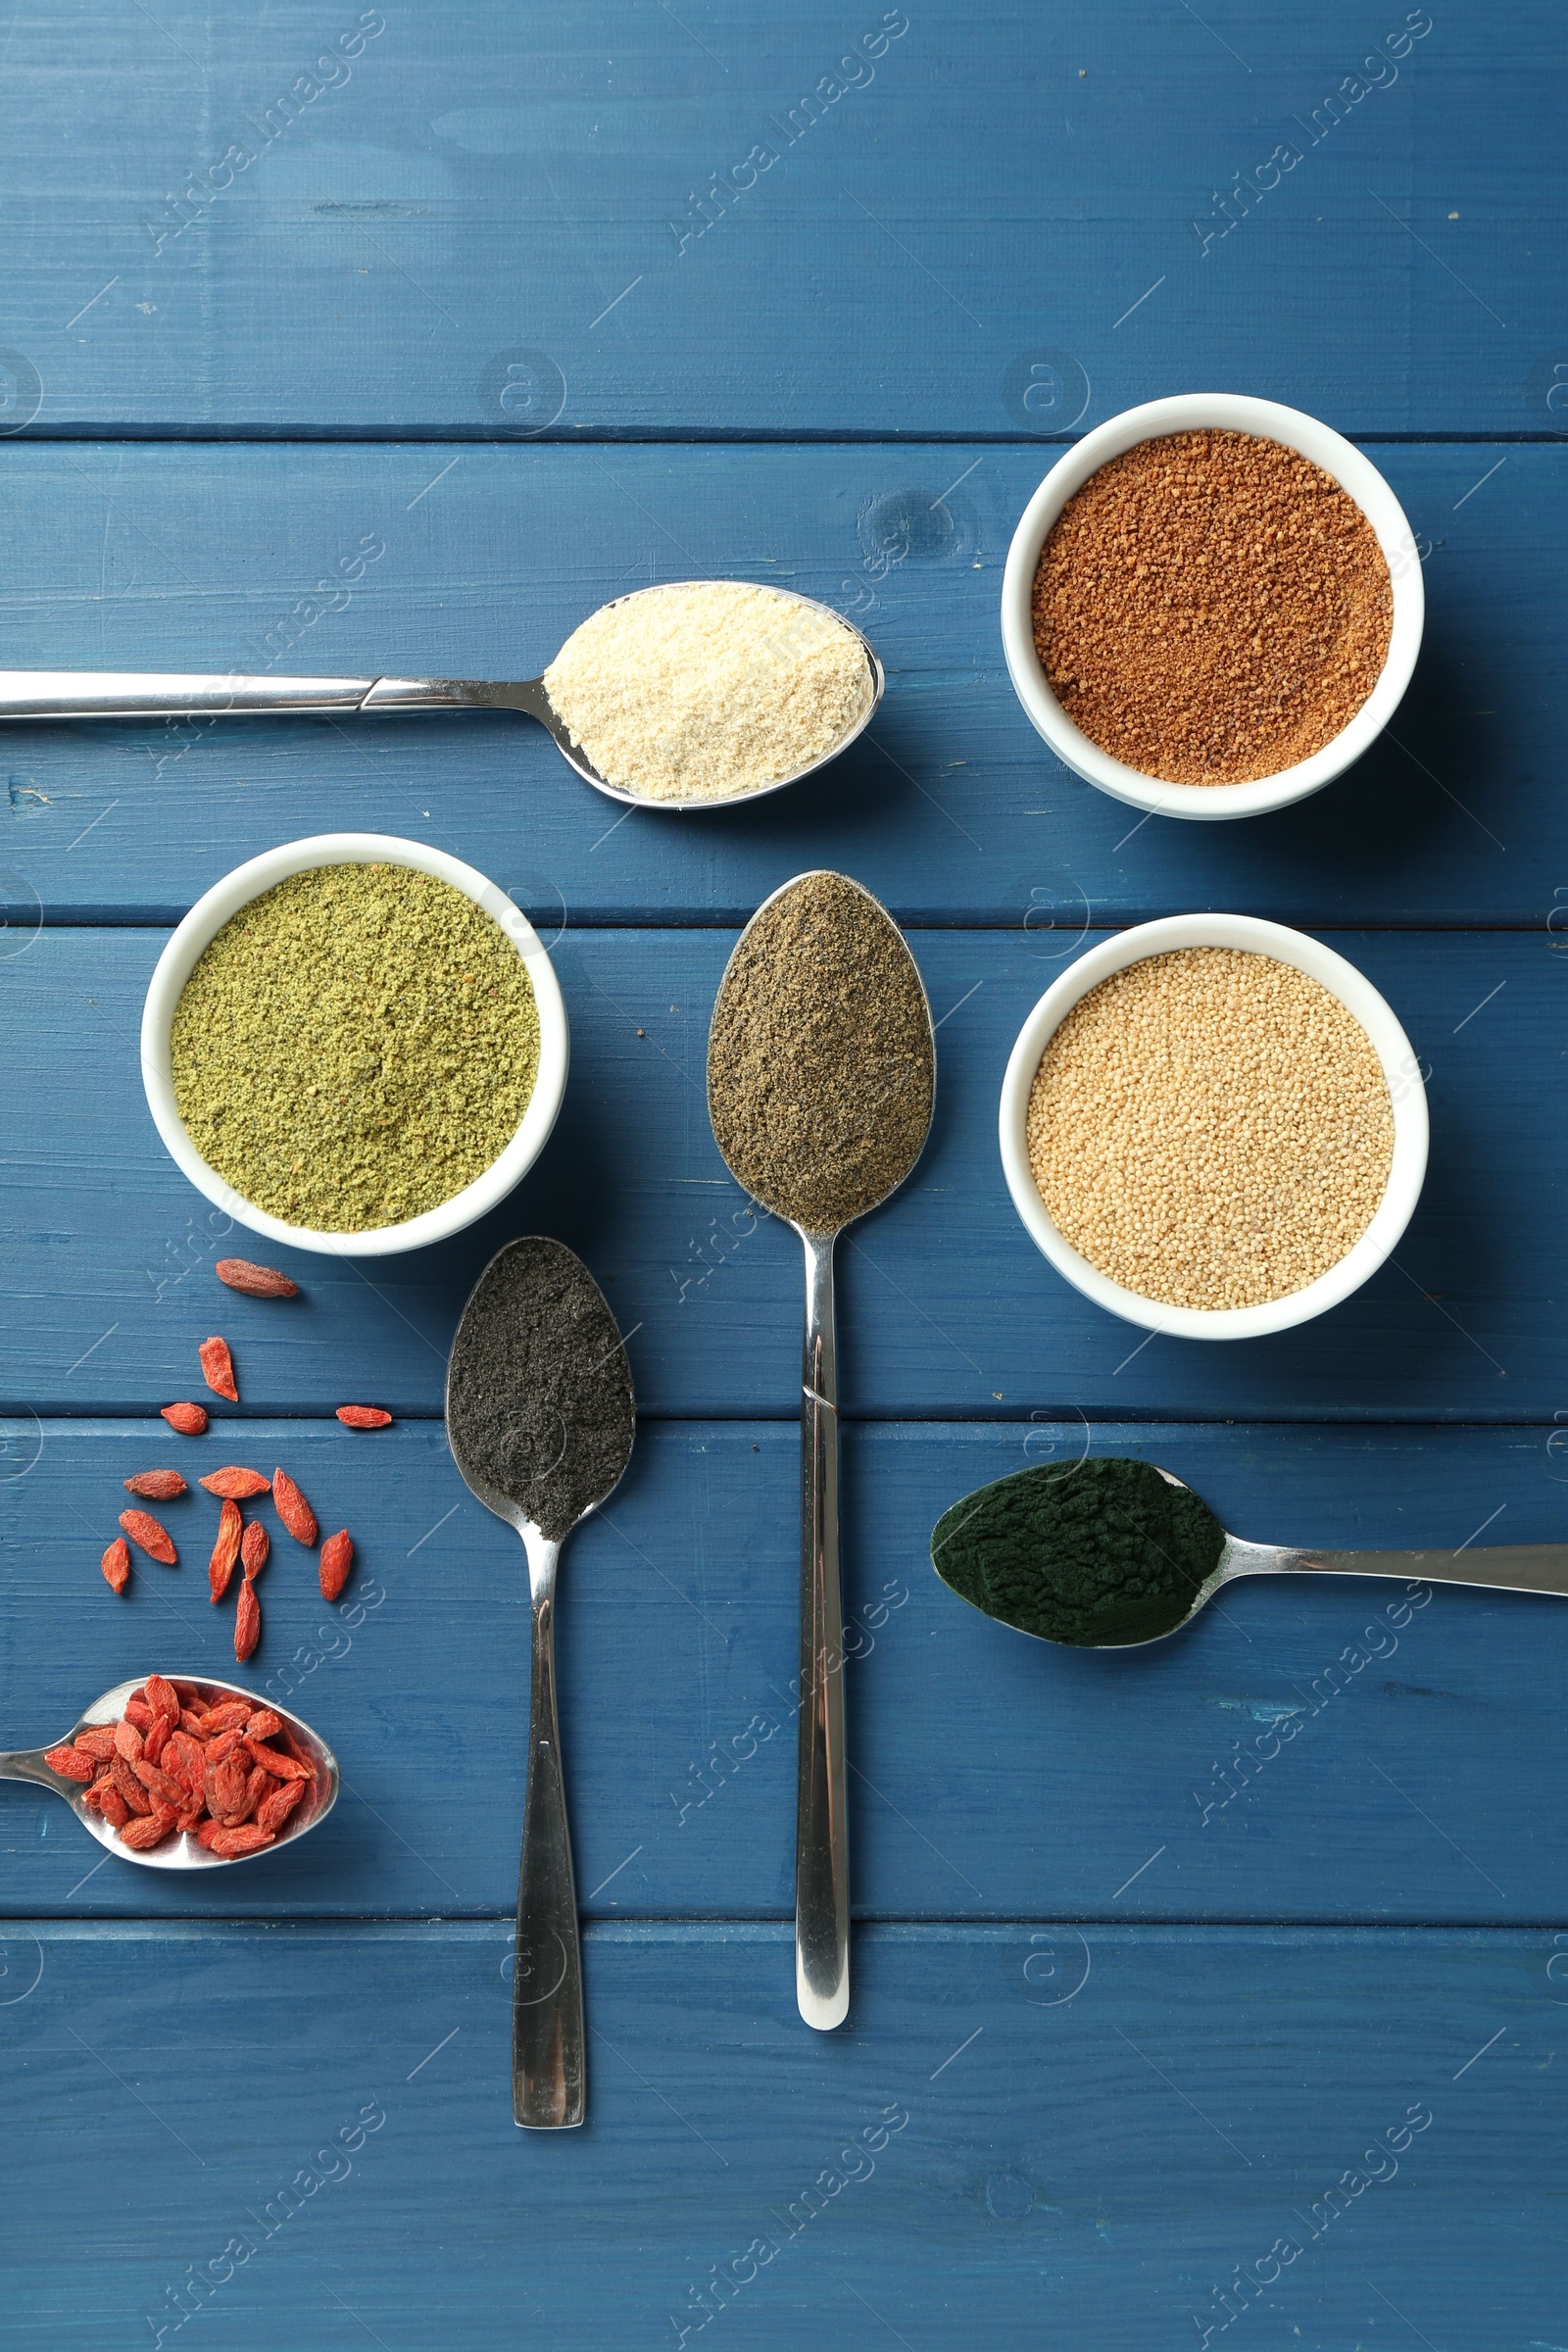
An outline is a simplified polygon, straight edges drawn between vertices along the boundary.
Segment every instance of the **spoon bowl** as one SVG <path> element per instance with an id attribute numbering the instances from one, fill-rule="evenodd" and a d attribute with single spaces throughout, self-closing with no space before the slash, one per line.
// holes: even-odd
<path id="1" fill-rule="evenodd" d="M 523 714 L 543 725 L 573 771 L 591 787 L 624 806 L 675 813 L 716 810 L 762 799 L 818 772 L 852 744 L 869 724 L 886 690 L 883 664 L 862 633 L 831 607 L 769 584 L 769 591 L 828 615 L 859 642 L 867 666 L 869 694 L 865 708 L 837 743 L 808 766 L 755 790 L 711 798 L 662 799 L 609 783 L 574 743 L 540 678 L 508 681 L 432 677 L 289 677 L 228 673 L 134 673 L 78 671 L 0 671 L 0 720 L 52 721 L 90 718 L 206 717 L 494 710 Z M 671 582 L 660 586 L 693 586 L 705 583 Z M 630 600 L 616 597 L 603 611 Z"/>
<path id="2" fill-rule="evenodd" d="M 1223 1588 L 1249 1576 L 1290 1574 L 1379 1578 L 1568 1596 L 1568 1544 L 1406 1549 L 1386 1551 L 1309 1549 L 1251 1542 L 1226 1533 L 1217 1563 L 1196 1588 L 1186 1611 L 1157 1633 L 1139 1640 L 1099 1642 L 1064 1642 L 993 1614 L 949 1581 L 933 1560 L 934 1572 L 947 1587 L 980 1614 L 1028 1640 L 1051 1642 L 1053 1646 L 1121 1651 L 1152 1646 L 1185 1630 Z M 1174 1490 L 1194 1494 L 1184 1481 L 1159 1465 L 1150 1465 Z"/>
<path id="3" fill-rule="evenodd" d="M 304 1760 L 313 1766 L 314 1778 L 306 1798 L 297 1806 L 274 1844 L 243 1856 L 217 1856 L 190 1833 L 176 1833 L 155 1848 L 141 1852 L 124 1845 L 115 1829 L 84 1801 L 83 1784 L 54 1771 L 44 1760 L 50 1748 L 71 1744 L 79 1731 L 115 1724 L 123 1715 L 126 1699 L 143 1689 L 147 1676 L 131 1678 L 106 1691 L 76 1719 L 69 1736 L 42 1748 L 0 1753 L 0 1779 L 27 1782 L 49 1788 L 68 1803 L 89 1835 L 119 1860 L 157 1870 L 220 1870 L 255 1861 L 293 1845 L 330 1813 L 339 1793 L 340 1776 L 336 1756 L 308 1724 L 271 1698 L 205 1674 L 168 1676 L 177 1689 L 193 1687 L 211 1700 L 237 1699 L 279 1715 Z"/>

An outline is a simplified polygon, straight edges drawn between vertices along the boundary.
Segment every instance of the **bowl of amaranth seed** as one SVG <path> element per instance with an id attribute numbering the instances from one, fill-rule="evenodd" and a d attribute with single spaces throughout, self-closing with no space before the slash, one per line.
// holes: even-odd
<path id="1" fill-rule="evenodd" d="M 1029 1236 L 1064 1279 L 1108 1312 L 1163 1335 L 1211 1340 L 1248 1339 L 1287 1329 L 1336 1306 L 1369 1278 L 1396 1247 L 1419 1199 L 1428 1155 L 1428 1116 L 1420 1065 L 1396 1015 L 1371 983 L 1347 960 L 1303 933 L 1243 914 L 1187 914 L 1133 927 L 1081 956 L 1035 1004 L 1012 1050 L 1001 1094 L 1000 1144 L 1008 1190 Z"/>
<path id="2" fill-rule="evenodd" d="M 424 844 L 370 834 L 330 834 L 289 843 L 243 863 L 205 894 L 176 928 L 156 966 L 142 1014 L 143 1087 L 161 1138 L 183 1174 L 222 1211 L 270 1239 L 338 1255 L 385 1255 L 426 1247 L 475 1222 L 511 1191 L 544 1149 L 560 1108 L 569 1057 L 565 1008 L 546 949 L 506 893 L 474 868 Z"/>
<path id="3" fill-rule="evenodd" d="M 1311 795 L 1362 756 L 1394 715 L 1415 666 L 1425 614 L 1422 573 L 1414 537 L 1395 494 L 1366 456 L 1319 420 L 1276 403 L 1237 395 L 1192 394 L 1142 405 L 1100 425 L 1061 457 L 1030 501 L 1014 534 L 1004 572 L 1001 623 L 1009 674 L 1026 714 L 1055 755 L 1078 775 L 1118 800 L 1162 815 L 1207 820 L 1261 814 Z"/>

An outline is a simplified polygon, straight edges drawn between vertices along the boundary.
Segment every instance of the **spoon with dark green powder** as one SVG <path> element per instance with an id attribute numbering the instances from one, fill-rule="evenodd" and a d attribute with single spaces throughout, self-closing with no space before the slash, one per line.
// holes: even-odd
<path id="1" fill-rule="evenodd" d="M 1068 1645 L 1102 1648 L 1145 1645 L 1180 1630 L 1227 1584 L 1249 1575 L 1294 1573 L 1383 1577 L 1568 1595 L 1568 1544 L 1464 1547 L 1451 1550 L 1313 1551 L 1248 1542 L 1228 1534 L 1200 1498 L 1167 1470 L 1130 1458 L 1095 1457 L 1067 1469 L 1036 1465 L 974 1491 L 944 1513 L 933 1531 L 930 1556 L 941 1581 L 982 1612 L 1025 1634 Z"/>

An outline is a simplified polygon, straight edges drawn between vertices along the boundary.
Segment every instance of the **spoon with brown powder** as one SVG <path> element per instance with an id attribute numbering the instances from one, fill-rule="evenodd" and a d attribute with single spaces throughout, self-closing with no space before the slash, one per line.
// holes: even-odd
<path id="1" fill-rule="evenodd" d="M 802 1595 L 797 1847 L 797 1993 L 803 2019 L 824 2031 L 842 2023 L 849 2006 L 849 1907 L 839 1530 L 839 1456 L 833 1258 L 837 1232 L 883 1202 L 909 1174 L 927 1141 L 934 1101 L 935 1050 L 929 1008 L 919 975 L 900 929 L 862 886 L 830 871 L 800 875 L 766 899 L 741 935 L 723 976 L 712 1015 L 708 1061 L 709 1105 L 715 1139 L 730 1172 L 766 1209 L 795 1225 L 805 1247 L 807 1284 L 802 1436 Z"/>

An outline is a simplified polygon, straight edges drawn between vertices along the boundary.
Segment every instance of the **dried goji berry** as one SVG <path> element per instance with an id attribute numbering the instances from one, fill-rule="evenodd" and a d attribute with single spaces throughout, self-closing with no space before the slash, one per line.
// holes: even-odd
<path id="1" fill-rule="evenodd" d="M 70 1742 L 46 1751 L 43 1760 L 55 1773 L 80 1783 L 89 1784 L 96 1778 L 97 1760 Z"/>
<path id="2" fill-rule="evenodd" d="M 202 1478 L 199 1482 L 204 1489 L 217 1496 L 243 1499 L 268 1492 L 271 1482 L 258 1472 L 239 1466 L 226 1466 Z"/>
<path id="3" fill-rule="evenodd" d="M 221 1337 L 214 1336 L 200 1344 L 198 1353 L 205 1379 L 213 1392 L 230 1401 L 239 1401 L 231 1353 L 227 1344 Z"/>
<path id="4" fill-rule="evenodd" d="M 195 1834 L 199 1844 L 211 1848 L 217 1836 L 220 1834 L 222 1826 L 219 1821 L 211 1818 L 201 1823 Z"/>
<path id="5" fill-rule="evenodd" d="M 244 1729 L 247 1740 L 265 1740 L 281 1729 L 281 1718 L 270 1709 L 260 1709 L 247 1720 Z"/>
<path id="6" fill-rule="evenodd" d="M 177 1819 L 175 1808 L 162 1804 L 157 1810 L 141 1820 L 127 1823 L 120 1833 L 122 1842 L 134 1850 L 147 1850 L 161 1843 L 174 1828 Z"/>
<path id="7" fill-rule="evenodd" d="M 208 1415 L 206 1409 L 196 1402 L 180 1401 L 160 1409 L 162 1417 L 179 1434 L 195 1437 L 203 1435 L 208 1427 Z"/>
<path id="8" fill-rule="evenodd" d="M 233 1859 L 261 1850 L 274 1842 L 273 1835 L 255 1824 L 244 1824 L 239 1827 L 221 1827 L 210 1841 L 211 1851 L 224 1859 Z"/>
<path id="9" fill-rule="evenodd" d="M 220 1734 L 208 1741 L 206 1751 L 208 1761 L 215 1764 L 222 1762 L 235 1753 L 243 1744 L 244 1735 L 240 1728 L 232 1728 Z"/>
<path id="10" fill-rule="evenodd" d="M 149 1556 L 163 1564 L 173 1566 L 177 1563 L 177 1553 L 172 1541 L 162 1524 L 144 1510 L 128 1509 L 119 1514 L 119 1522 L 126 1537 Z"/>
<path id="11" fill-rule="evenodd" d="M 293 1809 L 305 1795 L 305 1784 L 302 1780 L 273 1785 L 257 1808 L 255 1820 L 258 1827 L 275 1834 L 281 1830 Z"/>
<path id="12" fill-rule="evenodd" d="M 335 1407 L 336 1416 L 345 1427 L 360 1430 L 379 1429 L 391 1424 L 392 1415 L 382 1408 L 352 1404 Z"/>
<path id="13" fill-rule="evenodd" d="M 211 1600 L 216 1603 L 223 1597 L 239 1555 L 244 1529 L 243 1519 L 238 1502 L 225 1498 L 220 1514 L 217 1538 L 209 1568 Z"/>
<path id="14" fill-rule="evenodd" d="M 167 1719 L 160 1715 L 155 1717 L 152 1726 L 145 1735 L 144 1756 L 149 1762 L 157 1764 L 161 1758 L 170 1727 Z"/>
<path id="15" fill-rule="evenodd" d="M 260 1765 L 254 1767 L 248 1777 L 244 1798 L 238 1808 L 227 1818 L 232 1822 L 242 1822 L 252 1818 L 260 1801 L 276 1785 Z"/>
<path id="16" fill-rule="evenodd" d="M 124 1719 L 144 1733 L 149 1730 L 154 1719 L 152 1711 L 141 1694 L 134 1694 L 126 1700 L 124 1708 Z"/>
<path id="17" fill-rule="evenodd" d="M 136 1474 L 122 1482 L 126 1491 L 145 1499 L 165 1501 L 181 1496 L 187 1493 L 187 1483 L 181 1474 L 174 1469 L 149 1471 Z"/>
<path id="18" fill-rule="evenodd" d="M 203 1744 L 186 1731 L 177 1730 L 170 1734 L 160 1760 L 165 1771 L 182 1783 L 193 1794 L 201 1791 L 207 1758 Z"/>
<path id="19" fill-rule="evenodd" d="M 314 1777 L 314 1767 L 258 1740 L 247 1739 L 245 1744 L 250 1754 L 258 1765 L 266 1768 L 272 1777 L 280 1781 L 305 1781 Z"/>
<path id="20" fill-rule="evenodd" d="M 209 1711 L 205 1719 L 208 1738 L 235 1729 L 243 1729 L 254 1709 L 250 1702 L 242 1699 L 225 1699 Z"/>
<path id="21" fill-rule="evenodd" d="M 253 1582 L 247 1577 L 241 1588 L 238 1599 L 234 1635 L 234 1652 L 237 1661 L 243 1662 L 254 1652 L 261 1635 L 261 1613 Z"/>
<path id="22" fill-rule="evenodd" d="M 203 1788 L 207 1804 L 215 1817 L 225 1817 L 235 1812 L 243 1802 L 250 1776 L 250 1766 L 245 1758 L 234 1756 L 220 1764 L 209 1764 L 204 1774 Z"/>
<path id="23" fill-rule="evenodd" d="M 156 1713 L 164 1717 L 171 1728 L 177 1723 L 181 1708 L 180 1698 L 172 1684 L 165 1677 L 155 1674 L 148 1678 L 145 1688 L 146 1700 Z"/>
<path id="24" fill-rule="evenodd" d="M 226 1258 L 217 1261 L 214 1269 L 219 1279 L 228 1287 L 247 1296 L 262 1298 L 292 1298 L 299 1295 L 299 1286 L 280 1271 L 239 1258 Z"/>
<path id="25" fill-rule="evenodd" d="M 159 1803 L 172 1807 L 176 1811 L 183 1809 L 189 1800 L 187 1790 L 157 1764 L 149 1763 L 144 1756 L 133 1768 L 140 1783 Z"/>
<path id="26" fill-rule="evenodd" d="M 284 1527 L 297 1542 L 308 1547 L 314 1546 L 318 1539 L 318 1523 L 315 1515 L 299 1488 L 280 1467 L 274 1471 L 272 1486 L 274 1503 Z"/>
<path id="27" fill-rule="evenodd" d="M 122 1720 L 115 1730 L 115 1746 L 118 1753 L 132 1764 L 139 1760 L 144 1751 L 144 1734 L 127 1718 Z"/>
<path id="28" fill-rule="evenodd" d="M 129 1547 L 122 1536 L 116 1539 L 103 1553 L 101 1563 L 102 1573 L 116 1593 L 122 1592 L 129 1579 L 131 1565 Z"/>
<path id="29" fill-rule="evenodd" d="M 270 1539 L 267 1529 L 257 1521 L 245 1527 L 241 1546 L 241 1557 L 246 1583 L 253 1583 L 267 1563 L 270 1553 Z"/>
<path id="30" fill-rule="evenodd" d="M 318 1565 L 319 1589 L 324 1599 L 334 1602 L 340 1595 L 346 1583 L 354 1558 L 354 1545 L 349 1532 L 345 1529 L 326 1539 L 321 1546 Z"/>
<path id="31" fill-rule="evenodd" d="M 130 1808 L 112 1782 L 96 1788 L 88 1792 L 89 1799 L 105 1821 L 117 1829 L 122 1828 L 132 1819 Z"/>
<path id="32" fill-rule="evenodd" d="M 122 1755 L 116 1755 L 111 1764 L 111 1772 L 115 1786 L 131 1812 L 142 1816 L 151 1810 L 151 1801 L 128 1761 Z"/>
<path id="33" fill-rule="evenodd" d="M 100 1762 L 107 1763 L 116 1751 L 115 1727 L 111 1725 L 85 1726 L 75 1734 L 74 1744 Z"/>

